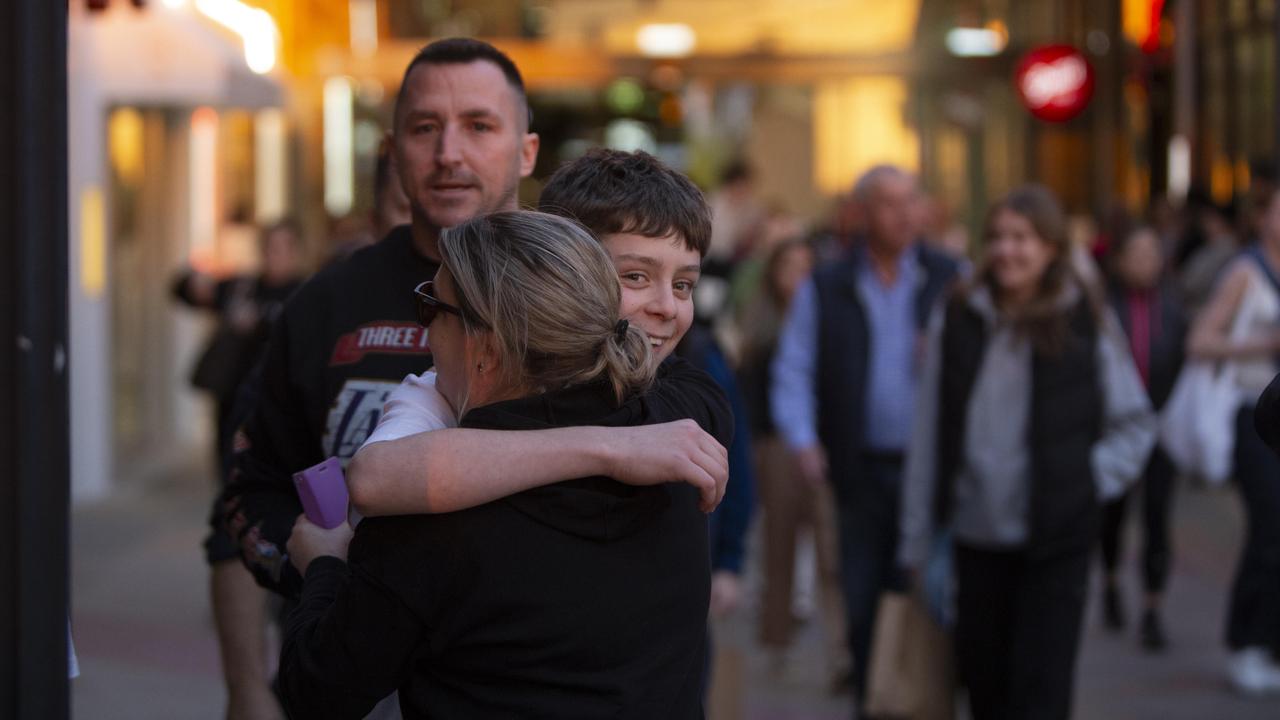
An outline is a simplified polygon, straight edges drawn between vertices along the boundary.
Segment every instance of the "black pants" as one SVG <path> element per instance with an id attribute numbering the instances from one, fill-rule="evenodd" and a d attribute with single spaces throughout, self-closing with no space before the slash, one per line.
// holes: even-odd
<path id="1" fill-rule="evenodd" d="M 1227 622 L 1227 643 L 1233 650 L 1252 646 L 1269 648 L 1280 657 L 1280 461 L 1256 433 L 1252 420 L 1253 406 L 1240 410 L 1236 423 L 1235 474 L 1239 486 L 1247 523 L 1245 540 L 1232 589 Z"/>
<path id="2" fill-rule="evenodd" d="M 1143 475 L 1141 488 L 1144 541 L 1142 557 L 1144 588 L 1148 593 L 1157 594 L 1162 593 L 1166 585 L 1171 563 L 1170 514 L 1173 494 L 1175 469 L 1166 453 L 1157 445 L 1151 455 Z M 1135 491 L 1131 491 L 1104 507 L 1101 547 L 1104 568 L 1109 575 L 1115 573 L 1123 552 L 1124 523 L 1131 497 Z"/>
<path id="3" fill-rule="evenodd" d="M 882 591 L 901 589 L 902 583 L 896 560 L 898 538 L 901 477 L 903 465 L 901 455 L 886 454 L 865 455 L 862 464 L 862 473 L 855 480 L 856 486 L 841 493 L 838 515 L 841 583 L 846 608 L 847 628 L 853 665 L 854 695 L 860 707 L 863 696 L 877 607 Z"/>
<path id="4" fill-rule="evenodd" d="M 1046 559 L 1033 559 L 1022 551 L 992 551 L 956 544 L 957 606 L 956 650 L 961 680 L 967 686 L 973 720 L 1064 720 L 1069 717 L 1091 554 L 1087 549 Z"/>

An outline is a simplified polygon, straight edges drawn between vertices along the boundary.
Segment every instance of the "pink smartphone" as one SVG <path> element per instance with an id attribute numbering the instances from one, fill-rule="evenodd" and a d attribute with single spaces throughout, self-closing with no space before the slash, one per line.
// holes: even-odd
<path id="1" fill-rule="evenodd" d="M 335 528 L 347 519 L 348 504 L 349 498 L 341 463 L 336 457 L 331 457 L 318 464 L 295 474 L 293 478 L 307 518 L 313 523 L 327 529 Z"/>

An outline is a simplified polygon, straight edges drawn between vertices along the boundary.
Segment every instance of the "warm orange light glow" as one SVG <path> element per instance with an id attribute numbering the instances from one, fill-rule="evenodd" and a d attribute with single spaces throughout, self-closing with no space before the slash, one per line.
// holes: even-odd
<path id="1" fill-rule="evenodd" d="M 194 255 L 212 253 L 215 246 L 217 221 L 217 142 L 219 118 L 215 110 L 208 107 L 201 107 L 192 112 L 189 145 L 189 177 L 188 182 L 189 196 L 189 252 Z"/>
<path id="2" fill-rule="evenodd" d="M 279 109 L 267 109 L 257 113 L 255 117 L 254 163 L 255 179 L 255 199 L 256 219 L 261 223 L 274 222 L 287 213 L 287 134 L 285 112 Z"/>
<path id="3" fill-rule="evenodd" d="M 358 57 L 371 57 L 378 51 L 378 25 L 377 4 L 376 0 L 349 0 L 350 47 L 354 55 Z"/>
<path id="4" fill-rule="evenodd" d="M 637 52 L 637 34 L 643 26 L 655 23 L 680 23 L 688 26 L 696 40 L 695 56 L 729 55 L 766 49 L 783 54 L 803 55 L 896 53 L 909 50 L 915 38 L 921 3 L 917 0 L 844 0 L 837 2 L 826 0 L 714 0 L 619 3 L 596 0 L 556 0 L 555 12 L 547 14 L 547 38 L 554 40 L 581 40 L 602 28 L 603 48 L 612 55 L 631 55 Z"/>
<path id="5" fill-rule="evenodd" d="M 1251 174 L 1249 165 L 1246 159 L 1242 157 L 1235 162 L 1235 173 L 1234 178 L 1235 190 L 1240 193 L 1244 193 L 1249 190 L 1251 182 Z"/>
<path id="6" fill-rule="evenodd" d="M 90 299 L 100 298 L 105 288 L 106 280 L 106 221 L 104 195 L 102 189 L 94 184 L 82 189 L 80 200 L 80 252 L 79 279 L 82 292 Z"/>
<path id="7" fill-rule="evenodd" d="M 1009 37 L 1008 28 L 1005 22 L 999 19 L 993 19 L 986 23 L 984 27 L 988 30 L 996 33 L 1007 43 Z"/>
<path id="8" fill-rule="evenodd" d="M 905 106 L 908 96 L 906 82 L 897 76 L 871 76 L 824 83 L 817 88 L 814 106 L 814 153 L 815 183 L 822 192 L 832 195 L 848 191 L 859 175 L 876 164 L 891 163 L 915 172 L 919 165 L 919 141 L 917 133 L 905 123 Z"/>
<path id="9" fill-rule="evenodd" d="M 121 108 L 112 112 L 108 120 L 108 152 L 112 168 L 124 182 L 131 185 L 140 182 L 143 171 L 143 120 L 141 114 L 134 108 Z"/>
<path id="10" fill-rule="evenodd" d="M 1234 187 L 1234 170 L 1233 163 L 1225 155 L 1217 155 L 1214 160 L 1211 168 L 1210 187 L 1211 195 L 1215 203 L 1226 205 L 1233 199 Z"/>
<path id="11" fill-rule="evenodd" d="M 649 57 L 668 58 L 684 57 L 692 53 L 696 45 L 696 34 L 692 28 L 682 23 L 655 23 L 642 26 L 636 33 L 636 43 L 641 53 Z"/>
<path id="12" fill-rule="evenodd" d="M 1122 9 L 1122 25 L 1124 37 L 1133 44 L 1148 52 L 1154 51 L 1155 45 L 1160 39 L 1160 17 L 1165 3 L 1164 0 L 1123 0 Z"/>
<path id="13" fill-rule="evenodd" d="M 279 33 L 274 20 L 267 11 L 252 7 L 238 0 L 195 0 L 196 9 L 210 19 L 240 36 L 243 42 L 246 65 L 255 73 L 264 74 L 271 71 L 276 64 Z"/>

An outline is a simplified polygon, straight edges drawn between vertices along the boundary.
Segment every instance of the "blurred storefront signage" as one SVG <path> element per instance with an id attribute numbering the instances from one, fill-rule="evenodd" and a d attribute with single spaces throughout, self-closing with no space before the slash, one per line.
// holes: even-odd
<path id="1" fill-rule="evenodd" d="M 1122 24 L 1125 37 L 1144 52 L 1150 54 L 1159 49 L 1161 42 L 1161 22 L 1166 0 L 1122 0 Z"/>
<path id="2" fill-rule="evenodd" d="M 1080 114 L 1091 99 L 1095 83 L 1094 71 L 1082 53 L 1070 45 L 1051 45 L 1037 48 L 1026 54 L 1018 64 L 1015 76 L 1017 92 L 1025 107 L 1037 118 L 1050 122 L 1065 122 Z"/>

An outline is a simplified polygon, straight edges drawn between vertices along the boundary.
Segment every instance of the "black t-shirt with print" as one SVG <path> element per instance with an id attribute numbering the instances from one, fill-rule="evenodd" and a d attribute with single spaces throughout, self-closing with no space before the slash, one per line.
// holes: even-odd
<path id="1" fill-rule="evenodd" d="M 242 428 L 228 486 L 214 520 L 227 519 L 243 557 L 260 584 L 287 595 L 296 593 L 300 580 L 284 555 L 285 542 L 301 506 L 292 482 L 292 474 L 334 456 L 346 461 L 355 453 L 378 422 L 387 397 L 406 375 L 420 373 L 433 366 L 425 328 L 417 324 L 412 291 L 418 283 L 433 277 L 439 266 L 414 250 L 410 226 L 394 228 L 384 239 L 317 273 L 290 298 L 273 327 L 254 396 L 246 400 L 254 407 Z"/>

